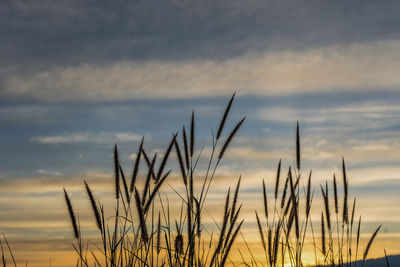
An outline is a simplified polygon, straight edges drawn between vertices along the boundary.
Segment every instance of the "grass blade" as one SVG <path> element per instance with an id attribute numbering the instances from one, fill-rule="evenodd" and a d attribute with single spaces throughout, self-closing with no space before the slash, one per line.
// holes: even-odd
<path id="1" fill-rule="evenodd" d="M 217 133 L 216 139 L 217 141 L 220 137 L 226 121 L 228 115 L 233 101 L 235 96 L 235 93 L 234 93 L 231 98 L 224 112 L 224 114 L 220 122 Z"/>
<path id="2" fill-rule="evenodd" d="M 238 131 L 245 119 L 244 117 L 242 120 L 240 120 L 230 134 L 222 147 L 222 148 L 219 154 L 218 159 L 221 159 L 223 156 L 226 150 L 236 133 Z"/>
<path id="3" fill-rule="evenodd" d="M 296 161 L 297 169 L 300 170 L 300 165 L 301 161 L 300 156 L 300 138 L 299 127 L 299 123 L 297 120 L 296 133 Z"/>
<path id="4" fill-rule="evenodd" d="M 156 179 L 158 182 L 161 177 L 166 164 L 168 159 L 173 145 L 174 145 L 177 134 L 174 134 L 172 139 L 164 155 L 163 159 L 161 163 L 156 177 L 158 178 Z"/>
<path id="5" fill-rule="evenodd" d="M 120 188 L 119 185 L 120 180 L 119 177 L 119 162 L 117 146 L 115 143 L 114 152 L 114 162 L 115 180 L 115 198 L 118 199 L 119 199 Z"/>
<path id="6" fill-rule="evenodd" d="M 175 148 L 177 155 L 180 168 L 183 180 L 185 187 L 187 184 L 187 177 L 186 173 L 185 168 L 182 157 L 178 142 L 177 142 L 175 138 L 174 142 Z"/>
<path id="7" fill-rule="evenodd" d="M 263 196 L 264 212 L 265 216 L 268 221 L 268 205 L 267 198 L 266 187 L 264 179 L 263 181 Z"/>
<path id="8" fill-rule="evenodd" d="M 189 170 L 190 165 L 189 156 L 188 145 L 186 131 L 184 125 L 182 129 L 183 141 L 184 147 L 185 161 L 187 170 Z"/>
<path id="9" fill-rule="evenodd" d="M 70 216 L 71 222 L 73 229 L 74 233 L 74 237 L 77 239 L 79 239 L 79 233 L 78 228 L 74 211 L 72 207 L 72 205 L 69 197 L 64 187 L 64 195 L 68 210 Z"/>
<path id="10" fill-rule="evenodd" d="M 194 148 L 195 144 L 195 127 L 194 114 L 194 110 L 192 111 L 191 120 L 190 137 L 190 157 L 193 157 Z"/>
<path id="11" fill-rule="evenodd" d="M 139 193 L 136 187 L 135 188 L 135 198 L 136 206 L 138 214 L 141 232 L 141 237 L 143 242 L 146 243 L 147 243 L 148 239 L 147 226 L 146 228 L 145 219 L 145 215 L 142 208 L 142 204 L 140 198 Z"/>
<path id="12" fill-rule="evenodd" d="M 276 201 L 278 196 L 279 182 L 280 178 L 281 166 L 281 160 L 280 158 L 278 165 L 276 178 L 275 187 L 275 191 L 274 193 L 275 199 Z"/>
<path id="13" fill-rule="evenodd" d="M 91 204 L 92 209 L 94 214 L 97 226 L 101 233 L 103 232 L 101 220 L 100 213 L 97 205 L 91 190 L 89 186 L 85 180 L 84 182 L 86 191 Z"/>
<path id="14" fill-rule="evenodd" d="M 143 136 L 139 147 L 139 148 L 138 152 L 137 152 L 132 175 L 130 187 L 130 192 L 133 193 L 134 188 L 137 176 L 138 173 L 140 160 L 142 152 L 143 145 L 144 139 L 144 137 Z"/>
<path id="15" fill-rule="evenodd" d="M 362 264 L 363 267 L 365 260 L 367 257 L 372 244 L 376 236 L 382 225 L 380 225 L 375 231 L 371 237 L 368 243 L 364 252 Z"/>

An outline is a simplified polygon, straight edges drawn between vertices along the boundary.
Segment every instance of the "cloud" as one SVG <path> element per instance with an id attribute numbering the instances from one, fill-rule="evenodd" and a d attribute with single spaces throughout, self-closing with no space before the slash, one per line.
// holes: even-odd
<path id="1" fill-rule="evenodd" d="M 0 122 L 24 122 L 28 121 L 32 123 L 39 123 L 50 122 L 54 121 L 47 114 L 54 114 L 60 111 L 60 109 L 55 107 L 42 106 L 26 105 L 21 106 L 16 106 L 0 107 Z"/>
<path id="2" fill-rule="evenodd" d="M 55 171 L 41 170 L 36 171 L 41 175 L 40 177 L 34 176 L 6 176 L 4 175 L 0 177 L 0 183 L 2 188 L 0 191 L 4 194 L 41 194 L 45 197 L 50 197 L 46 194 L 51 193 L 60 192 L 64 186 L 68 186 L 69 189 L 82 190 L 83 181 L 84 177 L 89 183 L 95 179 L 96 181 L 96 187 L 105 191 L 109 190 L 112 183 L 112 172 L 108 173 L 94 170 L 87 171 L 80 173 L 66 174 Z"/>
<path id="3" fill-rule="evenodd" d="M 48 101 L 84 99 L 93 100 L 147 99 L 158 98 L 188 98 L 226 95 L 236 90 L 243 95 L 254 95 L 269 96 L 297 94 L 317 92 L 329 92 L 346 91 L 350 89 L 360 91 L 387 90 L 394 91 L 400 84 L 400 57 L 398 51 L 400 47 L 400 40 L 359 43 L 347 45 L 334 45 L 321 48 L 298 51 L 291 50 L 270 52 L 250 53 L 223 61 L 203 60 L 176 62 L 178 61 L 153 61 L 139 62 L 127 61 L 110 64 L 86 64 L 75 66 L 59 67 L 27 75 L 14 75 L 6 78 L 3 93 L 6 97 L 25 97 Z"/>
<path id="4" fill-rule="evenodd" d="M 302 159 L 308 166 L 319 167 L 328 164 L 332 165 L 340 161 L 341 157 L 345 155 L 353 164 L 365 167 L 370 163 L 377 164 L 385 167 L 385 174 L 387 168 L 391 163 L 396 162 L 400 155 L 400 142 L 395 138 L 386 138 L 378 140 L 356 140 L 354 139 L 338 141 L 342 136 L 331 136 L 324 139 L 308 137 L 301 141 L 302 147 Z M 294 157 L 294 150 L 292 143 L 286 143 L 286 145 L 279 148 L 275 147 L 268 147 L 260 141 L 260 145 L 250 146 L 236 146 L 228 149 L 227 153 L 224 155 L 224 159 L 232 160 L 229 162 L 245 164 L 245 166 L 256 166 L 268 163 L 269 164 L 277 162 L 281 157 L 286 161 L 290 161 L 291 157 Z"/>
<path id="5" fill-rule="evenodd" d="M 347 103 L 343 101 L 346 104 L 330 104 L 330 106 L 311 105 L 297 106 L 272 106 L 264 108 L 260 108 L 253 112 L 254 116 L 269 123 L 277 123 L 283 125 L 294 125 L 296 121 L 300 121 L 301 129 L 306 136 L 320 136 L 324 134 L 331 137 L 336 135 L 336 139 L 329 142 L 335 145 L 355 140 L 356 135 L 359 142 L 365 141 L 372 138 L 378 139 L 376 142 L 384 138 L 392 138 L 396 136 L 396 130 L 400 122 L 399 118 L 395 115 L 400 111 L 400 106 L 397 102 L 390 99 L 382 101 L 376 101 L 372 100 L 364 101 L 351 101 Z M 316 144 L 319 146 L 326 144 L 326 142 Z M 338 137 L 342 138 L 341 141 Z M 379 148 L 375 146 L 375 149 Z"/>
<path id="6" fill-rule="evenodd" d="M 0 38 L 0 96 L 3 106 L 0 110 L 5 157 L 2 164 L 4 171 L 0 178 L 0 200 L 1 228 L 11 238 L 18 249 L 25 246 L 21 259 L 28 258 L 32 266 L 43 266 L 43 259 L 53 258 L 56 266 L 71 265 L 65 258 L 72 236 L 62 192 L 65 185 L 80 216 L 85 236 L 90 236 L 95 226 L 83 184 L 83 178 L 88 181 L 97 199 L 104 203 L 108 216 L 114 211 L 112 162 L 109 149 L 99 154 L 99 143 L 140 142 L 140 136 L 129 131 L 133 129 L 152 133 L 155 146 L 145 145 L 149 155 L 159 151 L 159 161 L 167 144 L 166 129 L 176 128 L 183 115 L 188 120 L 194 103 L 197 115 L 213 118 L 224 111 L 218 96 L 226 96 L 237 90 L 239 96 L 236 108 L 250 110 L 246 127 L 228 150 L 217 172 L 209 193 L 206 206 L 208 213 L 202 223 L 212 224 L 211 214 L 219 222 L 223 206 L 214 203 L 223 203 L 228 187 L 234 188 L 238 177 L 243 174 L 239 199 L 244 205 L 240 217 L 246 219 L 243 230 L 254 252 L 261 249 L 254 222 L 254 209 L 262 210 L 261 180 L 265 179 L 271 197 L 278 159 L 282 157 L 282 169 L 293 163 L 294 128 L 287 129 L 298 119 L 301 124 L 303 174 L 313 167 L 313 182 L 317 189 L 313 212 L 319 212 L 322 204 L 317 192 L 319 184 L 332 177 L 333 172 L 339 175 L 342 154 L 347 160 L 351 195 L 356 196 L 359 209 L 367 222 L 382 220 L 393 221 L 390 247 L 395 247 L 399 239 L 399 207 L 387 203 L 399 203 L 397 188 L 400 180 L 398 162 L 400 157 L 398 89 L 400 85 L 399 3 L 379 3 L 375 1 L 287 2 L 274 1 L 208 0 L 196 3 L 192 1 L 132 1 L 122 5 L 117 2 L 93 5 L 90 1 L 58 1 L 56 5 L 48 0 L 40 2 L 16 0 L 0 4 L 0 24 L 5 25 L 4 38 Z M 174 152 L 165 170 L 173 169 L 173 173 L 161 190 L 161 195 L 169 194 L 171 207 L 179 206 L 180 200 L 173 190 L 184 192 Z M 354 96 L 371 100 L 383 91 L 394 91 L 383 96 L 385 101 L 352 101 Z M 198 150 L 201 146 L 206 128 L 199 119 Z M 147 167 L 142 163 L 137 185 L 142 189 Z M 195 178 L 195 192 L 199 191 L 204 173 Z M 38 239 L 49 241 L 48 236 L 65 239 L 38 244 Z M 125 167 L 128 178 L 133 166 L 130 161 Z M 171 215 L 179 219 L 179 209 L 171 209 Z M 41 144 L 66 144 L 61 151 L 57 146 Z M 60 254 L 43 254 L 46 248 Z M 33 242 L 26 242 L 31 237 L 39 237 Z M 42 253 L 29 251 L 39 247 Z M 136 153 L 125 156 L 134 159 Z M 202 156 L 199 163 L 208 162 Z M 257 109 L 266 103 L 267 108 Z"/>
<path id="7" fill-rule="evenodd" d="M 70 134 L 68 135 L 46 136 L 39 136 L 33 137 L 32 136 L 31 141 L 41 143 L 53 144 L 56 143 L 74 143 L 85 142 L 89 140 L 85 135 L 81 134 Z"/>
<path id="8" fill-rule="evenodd" d="M 130 133 L 115 133 L 115 136 L 116 140 L 124 142 L 134 141 L 135 142 L 141 140 L 142 137 L 138 135 Z"/>
<path id="9" fill-rule="evenodd" d="M 90 142 L 101 143 L 106 142 L 111 143 L 116 140 L 120 142 L 129 142 L 136 141 L 134 142 L 140 141 L 142 137 L 138 135 L 131 133 L 126 132 L 120 133 L 115 133 L 103 132 L 98 134 L 90 133 L 74 133 L 58 135 L 50 136 L 36 136 L 29 139 L 34 142 L 46 144 L 62 144 Z"/>
<path id="10" fill-rule="evenodd" d="M 47 176 L 60 176 L 61 174 L 61 173 L 57 171 L 47 170 L 42 169 L 38 169 L 37 172 L 39 174 Z"/>
<path id="11" fill-rule="evenodd" d="M 0 11 L 0 23 L 7 26 L 5 30 L 6 38 L 0 39 L 1 48 L 0 55 L 4 66 L 17 65 L 22 68 L 29 64 L 33 70 L 56 65 L 77 65 L 83 62 L 97 62 L 101 64 L 123 59 L 144 61 L 149 60 L 226 59 L 234 57 L 250 51 L 261 51 L 267 49 L 300 49 L 332 44 L 379 40 L 399 37 L 398 26 L 400 5 L 395 1 L 381 3 L 368 0 L 348 3 L 348 1 L 300 2 L 296 0 L 288 0 L 283 3 L 271 0 L 253 0 L 249 3 L 238 0 L 223 0 L 219 1 L 205 0 L 200 3 L 192 1 L 184 2 L 174 0 L 158 1 L 142 1 L 93 3 L 89 0 L 75 1 L 59 0 L 56 5 L 51 1 L 39 1 L 16 0 L 3 2 Z M 357 9 L 357 14 L 351 11 Z"/>

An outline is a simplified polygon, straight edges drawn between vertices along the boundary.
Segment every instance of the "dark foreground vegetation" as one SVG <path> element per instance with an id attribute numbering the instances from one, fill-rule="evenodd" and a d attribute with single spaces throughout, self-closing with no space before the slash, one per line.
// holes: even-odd
<path id="1" fill-rule="evenodd" d="M 349 199 L 345 160 L 342 161 L 342 172 L 339 178 L 334 175 L 331 181 L 317 187 L 312 186 L 312 172 L 305 174 L 301 169 L 301 155 L 299 123 L 296 128 L 296 164 L 283 171 L 280 160 L 277 167 L 273 196 L 267 196 L 266 184 L 261 180 L 263 196 L 260 200 L 263 204 L 263 214 L 255 213 L 260 244 L 264 252 L 263 260 L 253 255 L 245 244 L 239 251 L 241 262 L 231 260 L 231 250 L 241 232 L 244 221 L 240 216 L 242 206 L 238 199 L 240 192 L 241 178 L 237 179 L 237 184 L 234 190 L 227 189 L 222 219 L 212 230 L 205 227 L 202 221 L 205 215 L 204 205 L 218 167 L 246 118 L 239 120 L 227 134 L 225 127 L 234 98 L 234 94 L 228 104 L 217 128 L 212 133 L 211 151 L 205 171 L 199 171 L 198 163 L 203 151 L 196 142 L 196 122 L 194 112 L 192 113 L 189 128 L 184 126 L 180 132 L 173 135 L 162 156 L 150 155 L 145 151 L 143 138 L 140 144 L 129 177 L 120 164 L 117 145 L 114 149 L 114 165 L 115 209 L 113 214 L 106 214 L 103 204 L 97 200 L 88 183 L 84 180 L 84 185 L 91 207 L 101 243 L 90 243 L 83 238 L 78 218 L 74 211 L 72 202 L 66 190 L 64 192 L 67 209 L 70 217 L 75 241 L 72 245 L 78 256 L 76 266 L 104 266 L 108 267 L 137 266 L 224 266 L 231 265 L 254 266 L 305 266 L 303 253 L 306 242 L 314 247 L 315 265 L 334 266 L 363 266 L 380 227 L 371 235 L 368 243 L 361 248 L 360 239 L 361 217 L 355 219 L 356 200 Z M 171 207 L 167 197 L 163 196 L 160 191 L 170 176 L 172 171 L 167 169 L 167 162 L 171 162 L 171 153 L 176 153 L 176 165 L 185 193 L 175 192 L 181 200 L 180 213 L 177 219 L 171 216 Z M 323 209 L 320 214 L 320 223 L 314 226 L 311 217 L 311 210 L 315 189 L 322 192 Z M 139 175 L 139 167 L 144 164 L 145 181 L 143 185 L 136 182 Z M 6 247 L 1 246 L 3 267 L 7 264 L 4 251 L 9 247 L 6 241 Z M 11 250 L 11 265 L 16 265 Z"/>

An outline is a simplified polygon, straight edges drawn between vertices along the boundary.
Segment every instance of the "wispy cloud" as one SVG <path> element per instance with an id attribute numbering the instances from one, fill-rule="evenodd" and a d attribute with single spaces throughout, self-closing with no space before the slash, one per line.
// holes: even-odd
<path id="1" fill-rule="evenodd" d="M 230 145 L 215 174 L 205 205 L 204 226 L 214 227 L 221 217 L 225 195 L 229 187 L 233 190 L 240 175 L 242 180 L 239 202 L 244 204 L 240 217 L 247 219 L 242 229 L 253 254 L 262 253 L 256 228 L 254 210 L 262 210 L 262 179 L 266 182 L 268 195 L 272 197 L 278 160 L 282 157 L 281 188 L 289 166 L 295 165 L 295 121 L 300 120 L 302 175 L 307 176 L 311 168 L 315 195 L 312 211 L 312 220 L 318 220 L 323 203 L 320 197 L 319 185 L 331 180 L 334 172 L 341 186 L 341 158 L 345 156 L 351 197 L 357 197 L 357 215 L 361 213 L 366 224 L 361 236 L 363 247 L 379 220 L 388 230 L 375 245 L 384 240 L 391 253 L 400 252 L 400 207 L 392 204 L 400 202 L 398 190 L 400 183 L 400 120 L 399 116 L 400 60 L 399 2 L 362 0 L 356 3 L 344 0 L 330 1 L 219 0 L 187 1 L 139 1 L 96 3 L 84 0 L 35 1 L 15 0 L 0 4 L 0 24 L 5 26 L 0 39 L 0 147 L 3 152 L 0 162 L 0 227 L 10 239 L 18 259 L 28 259 L 31 266 L 45 266 L 50 256 L 54 266 L 71 266 L 75 256 L 71 247 L 72 235 L 62 189 L 67 189 L 80 220 L 83 232 L 89 243 L 94 234 L 95 224 L 83 184 L 83 178 L 89 183 L 97 200 L 104 204 L 107 218 L 115 209 L 112 150 L 114 142 L 120 145 L 120 158 L 126 177 L 130 176 L 141 135 L 145 135 L 145 148 L 150 157 L 158 152 L 157 169 L 170 139 L 170 132 L 190 125 L 190 114 L 194 106 L 196 117 L 195 157 L 204 144 L 194 180 L 195 196 L 200 192 L 211 152 L 209 124 L 216 128 L 230 94 L 238 92 L 220 146 L 239 117 L 247 115 L 246 123 Z M 186 194 L 174 149 L 164 169 L 173 171 L 159 191 L 161 199 L 167 197 L 171 207 L 180 207 L 181 199 L 177 193 Z M 147 171 L 146 162 L 141 162 L 136 186 L 142 190 Z M 171 219 L 180 218 L 179 209 L 171 209 Z M 236 245 L 245 247 L 239 237 Z"/>
<path id="2" fill-rule="evenodd" d="M 50 122 L 55 120 L 51 118 L 47 114 L 53 114 L 59 111 L 59 109 L 55 107 L 38 106 L 28 105 L 21 105 L 23 106 L 18 106 L 0 107 L 0 121 L 3 122 L 31 122 L 37 123 Z"/>
<path id="3" fill-rule="evenodd" d="M 400 57 L 398 51 L 400 47 L 400 40 L 335 45 L 298 51 L 292 50 L 249 53 L 223 61 L 202 60 L 190 61 L 153 61 L 139 62 L 127 61 L 100 65 L 90 64 L 54 68 L 29 75 L 14 75 L 6 78 L 3 94 L 8 97 L 26 97 L 50 101 L 83 99 L 92 100 L 146 99 L 159 98 L 189 98 L 205 96 L 228 95 L 235 89 L 242 95 L 284 95 L 304 93 L 346 91 L 350 89 L 362 91 L 381 90 L 395 90 L 400 84 Z"/>
<path id="4" fill-rule="evenodd" d="M 82 143 L 84 142 L 89 143 L 93 142 L 97 143 L 101 143 L 106 142 L 111 143 L 116 141 L 125 142 L 140 141 L 142 137 L 138 135 L 131 133 L 127 132 L 121 133 L 115 133 L 103 132 L 98 134 L 92 133 L 73 133 L 57 135 L 47 136 L 36 136 L 31 138 L 30 141 L 46 144 L 59 144 L 78 143 Z"/>
<path id="5" fill-rule="evenodd" d="M 37 171 L 38 175 L 39 174 L 47 176 L 60 176 L 61 174 L 61 172 L 51 170 L 39 169 Z"/>
<path id="6" fill-rule="evenodd" d="M 287 122 L 296 122 L 296 120 L 303 122 L 312 123 L 335 122 L 335 124 L 347 124 L 352 123 L 355 127 L 354 123 L 363 124 L 365 127 L 372 126 L 365 123 L 366 120 L 373 121 L 380 121 L 383 123 L 389 124 L 399 117 L 395 115 L 400 111 L 400 105 L 395 101 L 387 100 L 385 101 L 356 101 L 344 104 L 338 103 L 329 107 L 313 106 L 304 107 L 286 106 L 275 106 L 262 108 L 257 111 L 257 116 L 261 119 L 270 121 Z"/>

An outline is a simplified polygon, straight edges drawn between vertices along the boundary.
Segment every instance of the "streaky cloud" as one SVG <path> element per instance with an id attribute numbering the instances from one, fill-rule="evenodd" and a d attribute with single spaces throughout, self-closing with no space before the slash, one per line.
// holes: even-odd
<path id="1" fill-rule="evenodd" d="M 141 136 L 137 135 L 133 133 L 125 132 L 119 132 L 115 133 L 109 132 L 103 132 L 98 134 L 92 133 L 71 133 L 58 135 L 46 136 L 37 136 L 29 138 L 33 142 L 48 144 L 58 144 L 81 143 L 101 143 L 106 142 L 111 143 L 116 141 L 125 142 L 132 142 L 132 141 L 136 142 L 141 140 Z"/>
<path id="2" fill-rule="evenodd" d="M 311 93 L 345 92 L 349 90 L 362 92 L 377 91 L 395 91 L 400 85 L 400 76 L 398 72 L 400 68 L 400 40 L 392 40 L 327 46 L 299 51 L 289 50 L 249 53 L 222 61 L 208 59 L 188 61 L 150 61 L 142 62 L 128 61 L 106 64 L 86 64 L 57 67 L 33 73 L 29 75 L 16 74 L 5 78 L 2 96 L 12 99 L 26 98 L 44 101 L 87 100 L 92 101 L 138 99 L 186 99 L 202 97 L 229 95 L 235 90 L 241 95 L 276 96 Z"/>

